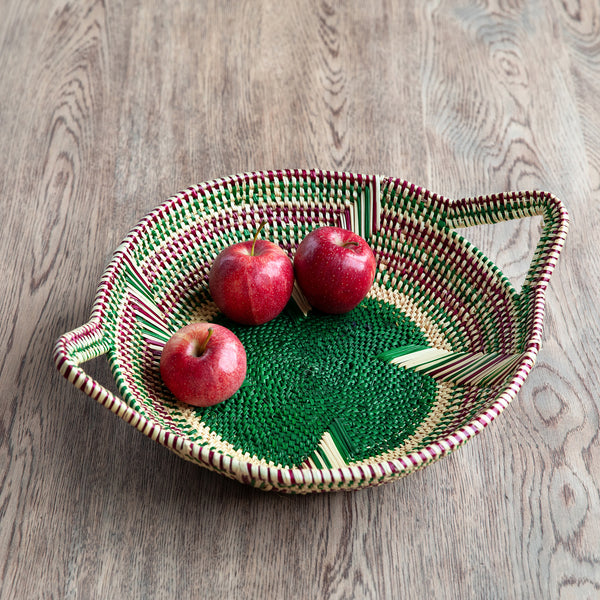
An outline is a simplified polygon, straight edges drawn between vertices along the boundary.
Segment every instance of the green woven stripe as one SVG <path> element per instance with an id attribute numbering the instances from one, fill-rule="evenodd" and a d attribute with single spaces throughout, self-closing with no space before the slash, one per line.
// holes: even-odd
<path id="1" fill-rule="evenodd" d="M 354 197 L 354 201 L 350 211 L 350 228 L 356 233 L 368 240 L 370 239 L 372 234 L 376 231 L 379 226 L 380 206 L 380 181 L 379 177 L 374 177 L 369 179 Z"/>
<path id="2" fill-rule="evenodd" d="M 509 377 L 522 360 L 523 355 L 504 355 L 497 353 L 448 352 L 436 349 L 413 345 L 408 345 L 397 348 L 389 349 L 376 357 L 380 360 L 415 370 L 433 377 L 439 381 L 448 381 L 462 385 L 475 385 L 486 386 Z"/>
<path id="3" fill-rule="evenodd" d="M 337 468 L 348 465 L 352 461 L 356 451 L 351 435 L 348 432 L 348 424 L 341 418 L 335 418 L 329 426 L 323 436 L 319 445 L 315 450 L 307 459 L 304 464 L 310 468 Z"/>

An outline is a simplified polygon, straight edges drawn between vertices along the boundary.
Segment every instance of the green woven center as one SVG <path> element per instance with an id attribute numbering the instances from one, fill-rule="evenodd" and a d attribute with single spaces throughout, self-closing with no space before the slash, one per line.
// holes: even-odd
<path id="1" fill-rule="evenodd" d="M 335 433 L 336 445 L 346 462 L 364 460 L 400 446 L 415 430 L 429 412 L 436 396 L 437 384 L 430 377 L 376 360 L 376 356 L 389 348 L 410 344 L 426 345 L 426 341 L 419 328 L 394 307 L 369 298 L 351 312 L 340 316 L 313 314 L 297 322 L 285 312 L 273 321 L 257 327 L 240 326 L 223 317 L 218 321 L 235 332 L 247 351 L 248 371 L 244 385 L 232 398 L 216 406 L 198 410 L 198 414 L 207 426 L 236 448 L 280 465 L 299 466 L 313 453 L 325 432 Z"/>

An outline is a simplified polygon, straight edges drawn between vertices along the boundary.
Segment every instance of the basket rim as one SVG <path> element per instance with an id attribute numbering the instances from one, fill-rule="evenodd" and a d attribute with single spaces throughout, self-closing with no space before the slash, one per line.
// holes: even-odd
<path id="1" fill-rule="evenodd" d="M 116 249 L 99 282 L 90 317 L 87 323 L 61 336 L 55 345 L 54 360 L 59 371 L 70 382 L 146 435 L 185 458 L 244 483 L 264 489 L 307 492 L 362 488 L 379 484 L 410 473 L 448 454 L 482 431 L 499 416 L 516 396 L 532 368 L 541 345 L 542 323 L 545 310 L 545 293 L 549 280 L 565 241 L 568 228 L 568 214 L 562 202 L 547 192 L 515 192 L 458 200 L 451 200 L 401 179 L 381 176 L 317 170 L 288 169 L 251 172 L 213 180 L 193 185 L 172 196 L 154 208 L 133 227 Z M 425 447 L 396 458 L 367 464 L 335 468 L 291 467 L 261 465 L 241 460 L 173 433 L 145 417 L 91 378 L 78 365 L 109 350 L 109 345 L 104 336 L 106 311 L 111 295 L 111 281 L 128 259 L 128 251 L 134 248 L 147 230 L 174 208 L 200 195 L 210 194 L 214 189 L 237 182 L 276 180 L 280 178 L 325 179 L 340 179 L 363 185 L 381 186 L 384 182 L 439 208 L 445 214 L 450 228 L 478 224 L 477 214 L 469 214 L 473 207 L 501 206 L 524 199 L 542 199 L 557 215 L 553 240 L 543 250 L 545 259 L 535 285 L 531 290 L 532 298 L 533 334 L 512 379 L 504 387 L 491 406 L 475 416 L 471 421 Z M 471 248 L 477 248 L 457 234 Z"/>

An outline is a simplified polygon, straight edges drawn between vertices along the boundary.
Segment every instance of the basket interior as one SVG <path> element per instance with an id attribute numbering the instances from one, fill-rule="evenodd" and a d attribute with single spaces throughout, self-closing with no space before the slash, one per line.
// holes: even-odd
<path id="1" fill-rule="evenodd" d="M 168 201 L 137 226 L 116 255 L 104 288 L 107 309 L 105 326 L 111 339 L 110 362 L 123 399 L 138 412 L 168 431 L 223 453 L 261 464 L 290 467 L 329 467 L 362 464 L 397 457 L 448 435 L 492 404 L 512 373 L 505 368 L 502 376 L 473 383 L 440 377 L 418 369 L 401 367 L 383 359 L 392 348 L 435 348 L 446 352 L 516 356 L 526 346 L 527 312 L 522 299 L 493 264 L 445 224 L 442 205 L 414 193 L 398 181 L 382 179 L 377 218 L 373 218 L 370 180 L 311 176 L 255 180 L 241 177 L 213 187 L 193 189 Z M 251 238 L 259 222 L 268 220 L 263 236 L 279 244 L 291 257 L 305 235 L 320 224 L 357 228 L 373 248 L 379 265 L 375 282 L 367 298 L 350 314 L 335 316 L 311 312 L 304 318 L 293 305 L 272 322 L 256 327 L 238 326 L 221 315 L 207 293 L 208 272 L 217 253 L 231 244 Z M 232 398 L 214 407 L 200 409 L 177 402 L 161 382 L 158 368 L 161 350 L 168 337 L 184 324 L 199 320 L 218 322 L 232 329 L 246 346 L 249 370 L 243 386 Z"/>

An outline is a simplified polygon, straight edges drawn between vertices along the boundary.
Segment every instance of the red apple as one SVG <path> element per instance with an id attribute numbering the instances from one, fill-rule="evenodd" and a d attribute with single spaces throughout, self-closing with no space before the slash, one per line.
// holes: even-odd
<path id="1" fill-rule="evenodd" d="M 271 320 L 281 313 L 291 297 L 294 281 L 294 273 L 291 260 L 279 246 L 269 241 L 257 239 L 263 223 L 252 240 L 235 244 L 223 250 L 214 261 L 209 274 L 209 287 L 213 300 L 221 311 L 232 320 L 245 325 L 258 325 Z"/>
<path id="2" fill-rule="evenodd" d="M 354 232 L 339 227 L 323 226 L 312 231 L 306 236 L 297 248 L 294 259 L 294 270 L 299 285 L 309 303 L 315 308 L 330 314 L 340 314 L 348 312 L 357 306 L 366 295 L 371 287 L 374 279 L 376 268 L 376 261 L 373 253 L 365 240 Z"/>
<path id="3" fill-rule="evenodd" d="M 246 354 L 243 345 L 233 332 L 220 325 L 208 323 L 193 323 L 180 329 L 168 340 L 162 352 L 160 362 L 160 373 L 165 384 L 178 400 L 194 406 L 211 406 L 231 397 L 239 388 L 243 382 L 246 374 Z"/>

